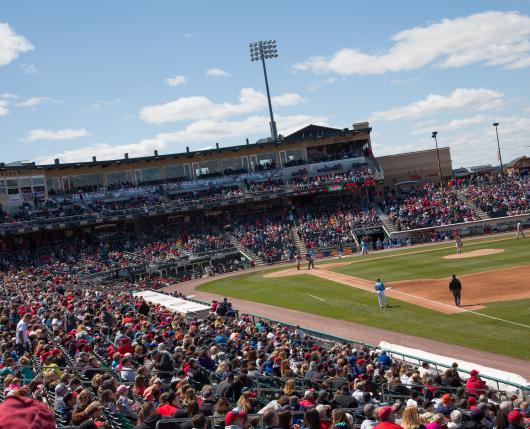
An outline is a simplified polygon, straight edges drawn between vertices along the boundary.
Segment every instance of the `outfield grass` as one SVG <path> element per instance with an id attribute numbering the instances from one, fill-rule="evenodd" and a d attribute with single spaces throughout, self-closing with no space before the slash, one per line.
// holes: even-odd
<path id="1" fill-rule="evenodd" d="M 243 299 L 354 322 L 431 339 L 530 360 L 530 349 L 528 345 L 529 329 L 469 313 L 446 315 L 402 301 L 390 298 L 391 309 L 379 310 L 375 294 L 309 275 L 278 278 L 263 278 L 264 271 L 218 280 L 199 286 L 200 290 Z M 420 278 L 446 277 L 454 272 L 461 274 L 525 264 L 530 260 L 530 240 L 509 240 L 474 245 L 470 242 L 465 244 L 464 250 L 501 247 L 506 251 L 496 255 L 458 260 L 443 260 L 442 256 L 453 253 L 453 247 L 448 243 L 439 246 L 402 249 L 395 252 L 375 253 L 362 258 L 351 258 L 352 265 L 332 269 L 348 274 L 369 279 L 382 275 L 387 281 Z M 491 303 L 481 313 L 528 325 L 530 298 L 525 300 Z M 528 287 L 528 279 L 521 279 L 521 287 Z M 424 250 L 430 250 L 424 253 L 405 254 Z M 323 298 L 325 302 L 315 299 L 311 295 Z M 275 268 L 269 272 L 284 268 Z M 396 258 L 385 258 L 392 255 Z"/>
<path id="2" fill-rule="evenodd" d="M 436 246 L 429 246 L 414 248 L 388 253 L 374 252 L 363 259 L 359 258 L 353 259 L 351 264 L 345 266 L 333 268 L 330 270 L 370 280 L 380 277 L 386 281 L 394 281 L 411 279 L 448 278 L 453 274 L 459 275 L 529 264 L 530 260 L 530 240 L 516 240 L 511 238 L 502 241 L 490 240 L 481 240 L 470 242 L 464 244 L 464 252 L 482 249 L 504 249 L 504 252 L 492 255 L 460 259 L 443 259 L 443 256 L 450 255 L 455 253 L 454 243 L 446 243 Z"/>

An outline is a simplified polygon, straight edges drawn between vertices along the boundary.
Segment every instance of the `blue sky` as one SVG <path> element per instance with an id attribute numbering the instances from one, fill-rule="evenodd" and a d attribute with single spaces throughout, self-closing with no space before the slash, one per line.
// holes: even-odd
<path id="1" fill-rule="evenodd" d="M 325 2 L 307 1 L 279 2 L 158 1 L 58 2 L 26 1 L 3 3 L 0 17 L 0 161 L 32 160 L 45 163 L 58 156 L 62 161 L 89 161 L 94 154 L 100 159 L 119 158 L 127 151 L 131 156 L 184 151 L 187 145 L 193 149 L 238 144 L 268 135 L 268 120 L 263 79 L 259 64 L 249 62 L 248 43 L 257 40 L 277 39 L 280 57 L 267 64 L 279 131 L 284 134 L 311 122 L 344 128 L 355 122 L 369 120 L 374 130 L 372 139 L 376 156 L 432 147 L 431 131 L 437 129 L 440 146 L 450 146 L 455 167 L 496 163 L 496 143 L 492 121 L 498 121 L 504 161 L 530 153 L 530 0 L 425 2 L 421 1 Z"/>

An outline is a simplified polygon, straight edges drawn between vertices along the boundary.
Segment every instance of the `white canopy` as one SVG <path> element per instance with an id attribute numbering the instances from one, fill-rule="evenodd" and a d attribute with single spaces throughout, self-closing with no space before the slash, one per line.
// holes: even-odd
<path id="1" fill-rule="evenodd" d="M 147 302 L 154 304 L 159 304 L 174 312 L 187 315 L 192 315 L 198 317 L 206 317 L 210 310 L 210 307 L 206 305 L 198 303 L 156 292 L 151 290 L 144 291 L 135 293 L 132 295 L 142 297 Z"/>

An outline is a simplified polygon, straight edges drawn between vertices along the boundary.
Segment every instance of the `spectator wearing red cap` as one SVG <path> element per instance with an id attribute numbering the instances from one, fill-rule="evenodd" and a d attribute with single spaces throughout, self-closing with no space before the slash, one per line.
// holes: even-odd
<path id="1" fill-rule="evenodd" d="M 377 412 L 377 418 L 379 422 L 378 424 L 374 426 L 374 429 L 403 429 L 401 426 L 395 423 L 395 413 L 392 408 L 393 407 L 387 406 L 382 406 Z"/>
<path id="2" fill-rule="evenodd" d="M 454 405 L 454 399 L 452 395 L 447 393 L 448 394 L 444 394 L 441 398 L 441 401 L 435 409 L 435 413 L 439 414 L 443 414 L 444 416 L 449 417 L 450 413 L 455 409 L 456 409 Z"/>
<path id="3" fill-rule="evenodd" d="M 517 410 L 512 410 L 508 415 L 508 420 L 509 424 L 508 429 L 523 429 L 525 426 L 524 421 L 525 423 L 525 416 L 521 411 Z"/>
<path id="4" fill-rule="evenodd" d="M 478 396 L 485 392 L 486 385 L 484 381 L 480 379 L 478 370 L 472 370 L 470 373 L 470 378 L 466 382 L 466 392 L 473 395 Z"/>
<path id="5" fill-rule="evenodd" d="M 226 414 L 225 419 L 225 429 L 242 429 L 243 426 L 247 417 L 246 413 L 238 408 L 234 408 Z"/>

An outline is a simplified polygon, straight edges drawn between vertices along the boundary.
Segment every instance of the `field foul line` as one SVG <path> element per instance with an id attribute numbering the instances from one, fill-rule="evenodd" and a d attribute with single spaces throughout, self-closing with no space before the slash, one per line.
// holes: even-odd
<path id="1" fill-rule="evenodd" d="M 481 316 L 501 321 L 530 329 L 530 326 L 516 322 L 500 318 L 495 317 L 474 311 L 475 310 L 462 310 L 462 312 L 470 313 Z M 395 289 L 391 292 L 401 294 L 419 299 L 423 300 L 454 309 L 455 306 L 447 304 L 426 298 L 396 290 Z M 459 308 L 461 307 L 456 307 Z"/>
<path id="2" fill-rule="evenodd" d="M 305 294 L 311 297 L 320 301 L 325 302 L 325 300 L 321 298 L 308 293 Z"/>
<path id="3" fill-rule="evenodd" d="M 347 264 L 349 265 L 371 261 L 405 256 L 410 255 L 425 253 L 433 252 L 441 250 L 454 249 L 454 245 L 449 247 L 437 247 L 434 249 L 421 250 L 390 255 L 383 256 L 372 258 L 368 258 L 356 260 Z M 513 236 L 508 238 L 505 238 L 492 240 L 488 240 L 467 244 L 468 247 L 474 246 L 487 243 L 491 243 L 504 241 L 513 240 Z M 324 267 L 327 264 L 320 264 Z"/>

